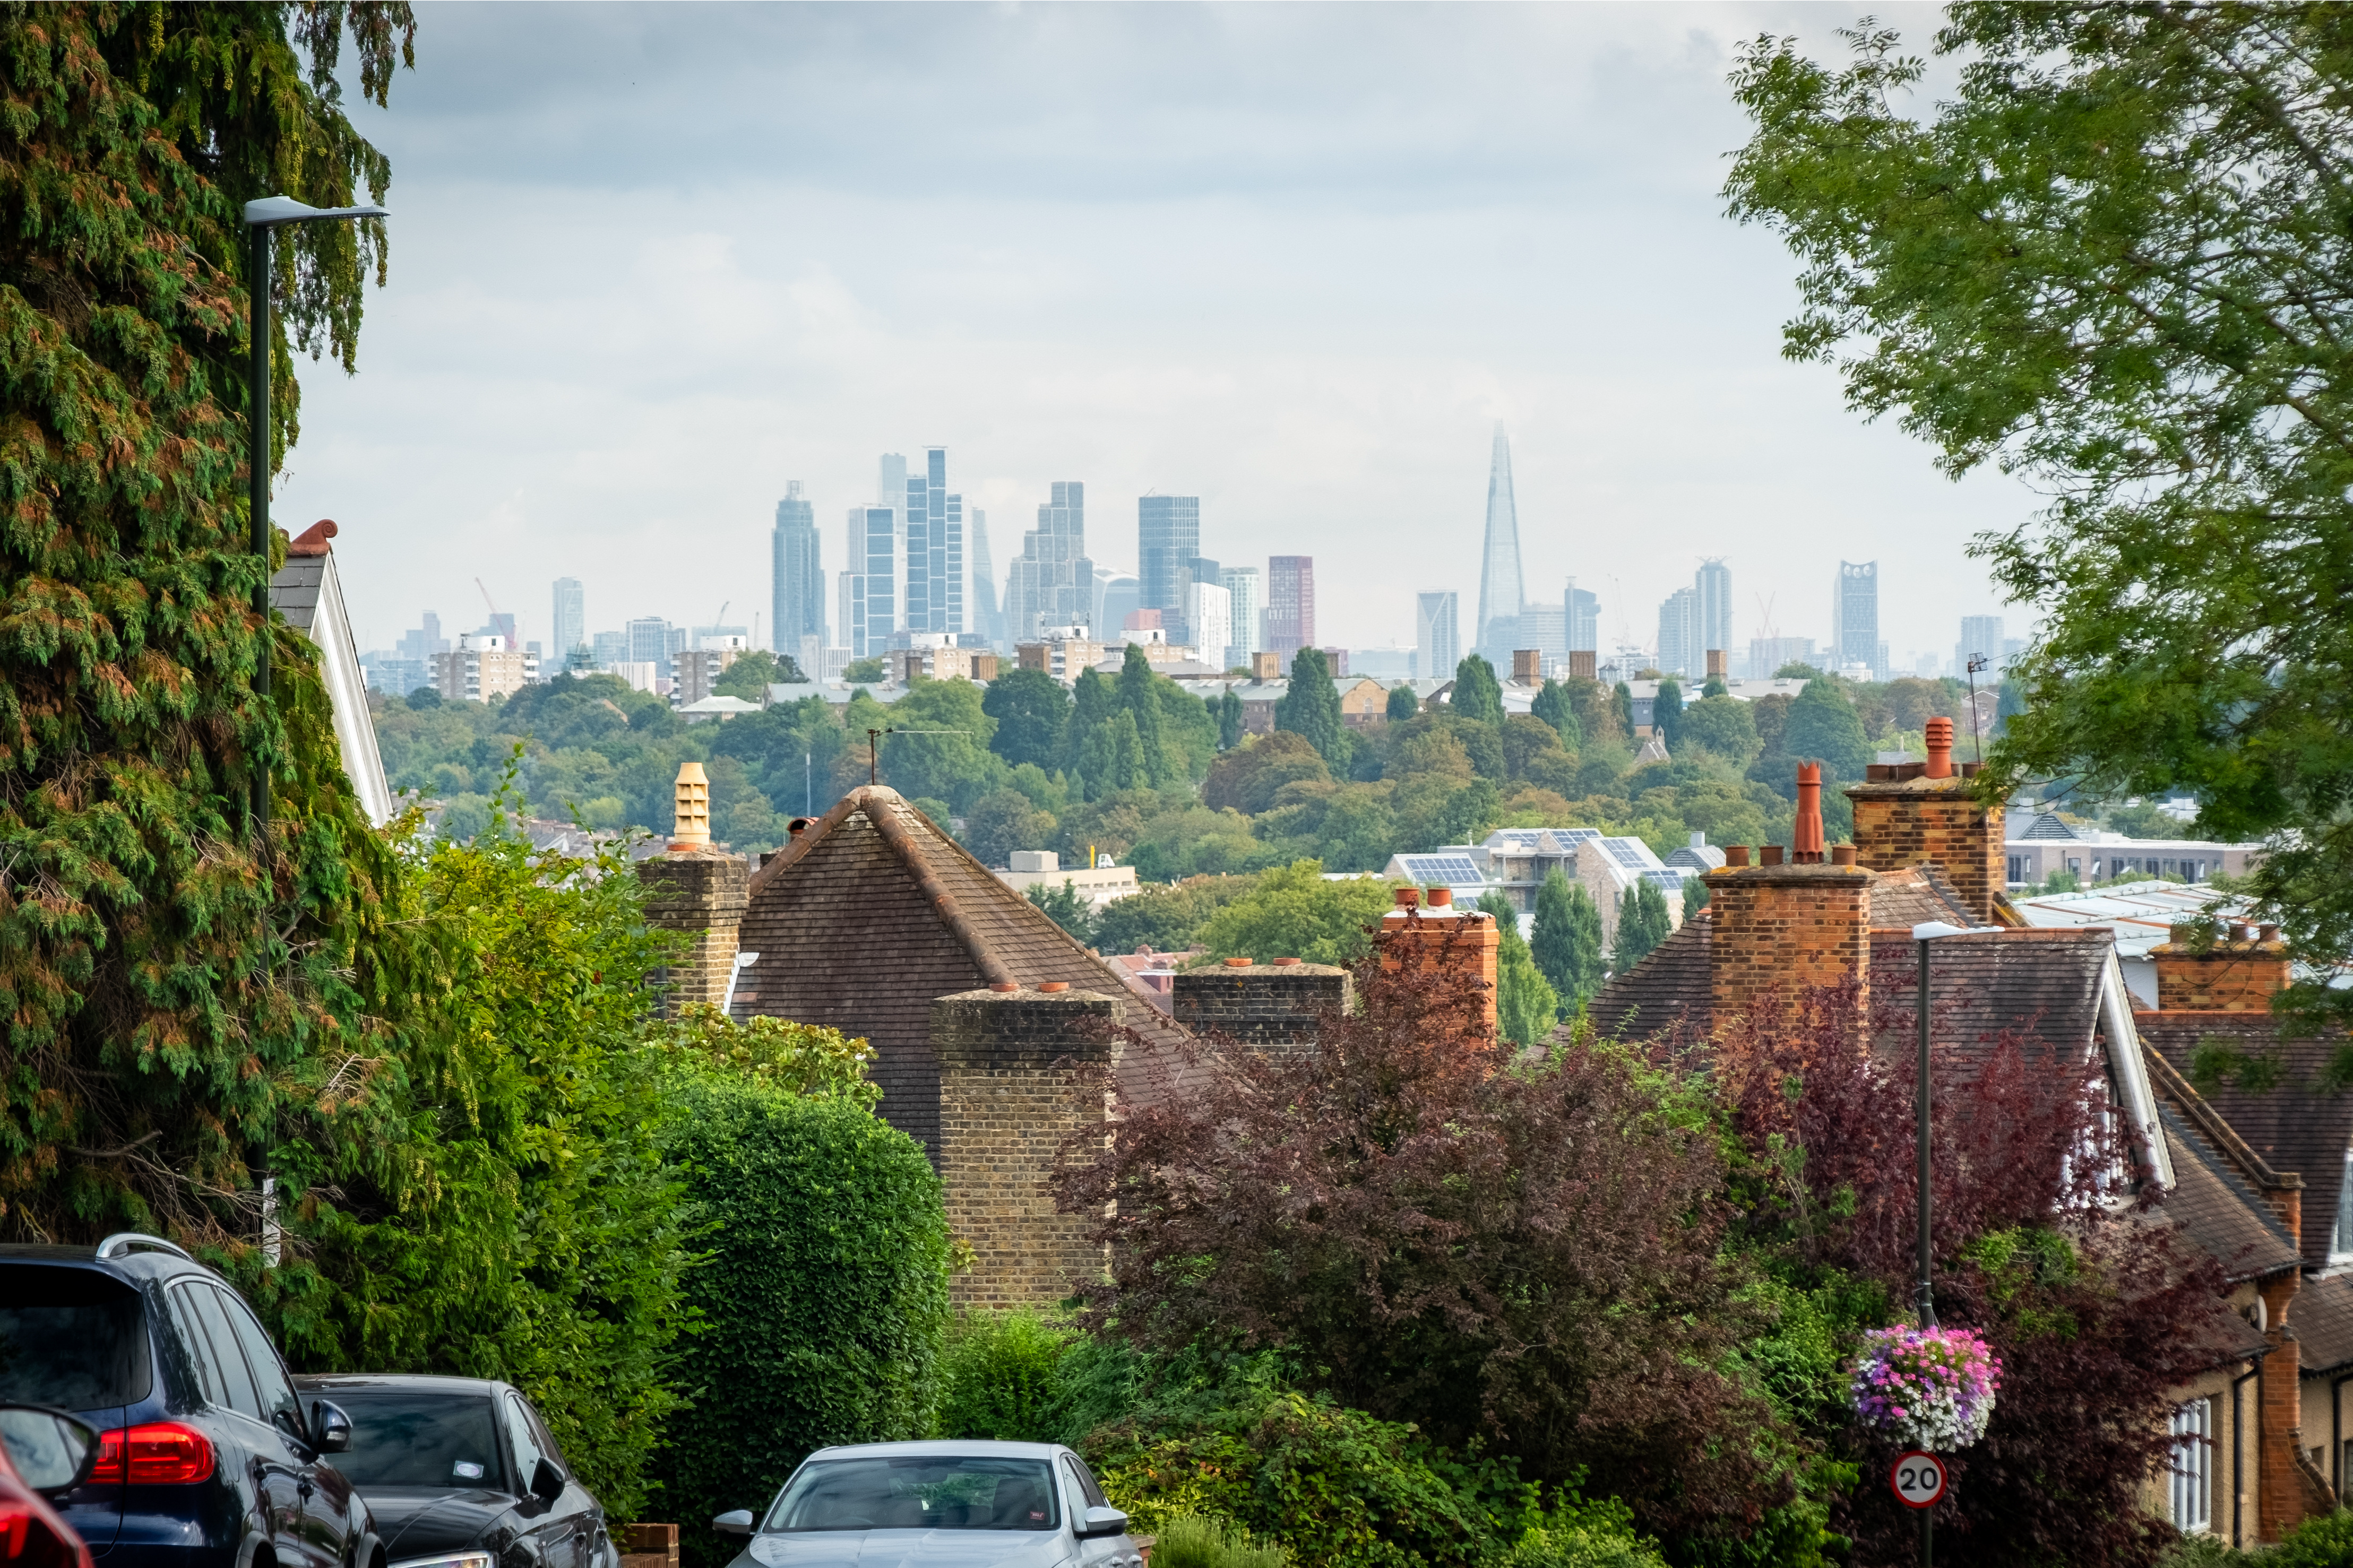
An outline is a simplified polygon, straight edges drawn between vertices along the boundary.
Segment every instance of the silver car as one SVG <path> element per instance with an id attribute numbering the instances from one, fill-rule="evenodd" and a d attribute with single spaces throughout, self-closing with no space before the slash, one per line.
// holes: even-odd
<path id="1" fill-rule="evenodd" d="M 742 1509 L 719 1515 L 712 1523 L 720 1533 L 750 1538 L 729 1568 L 1143 1568 L 1143 1551 L 1127 1533 L 1128 1516 L 1110 1505 L 1079 1456 L 1059 1445 L 978 1441 L 872 1444 L 826 1448 L 810 1455 L 789 1479 L 761 1521 Z"/>

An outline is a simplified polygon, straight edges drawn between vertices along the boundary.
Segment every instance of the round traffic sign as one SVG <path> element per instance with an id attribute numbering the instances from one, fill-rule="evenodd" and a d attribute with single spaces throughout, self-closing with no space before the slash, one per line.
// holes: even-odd
<path id="1" fill-rule="evenodd" d="M 1947 1473 L 1940 1460 L 1931 1453 L 1915 1450 L 1906 1452 L 1898 1457 L 1891 1469 L 1891 1485 L 1899 1501 L 1909 1508 L 1928 1509 L 1941 1500 L 1947 1486 Z"/>

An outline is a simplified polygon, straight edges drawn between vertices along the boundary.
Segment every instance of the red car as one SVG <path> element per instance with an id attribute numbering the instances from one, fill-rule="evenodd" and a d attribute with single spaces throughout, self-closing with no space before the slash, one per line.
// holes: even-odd
<path id="1" fill-rule="evenodd" d="M 97 1431 L 67 1414 L 37 1406 L 0 1405 L 0 1568 L 93 1568 L 91 1553 L 79 1537 L 51 1507 L 47 1495 L 69 1490 L 88 1477 L 99 1456 L 100 1439 Z"/>

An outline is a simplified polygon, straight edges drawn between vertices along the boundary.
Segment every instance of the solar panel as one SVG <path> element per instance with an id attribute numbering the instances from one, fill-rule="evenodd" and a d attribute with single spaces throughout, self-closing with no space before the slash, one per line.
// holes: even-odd
<path id="1" fill-rule="evenodd" d="M 1466 856 L 1409 855 L 1398 857 L 1402 870 L 1416 882 L 1427 885 L 1477 886 L 1484 882 L 1475 864 Z"/>
<path id="2" fill-rule="evenodd" d="M 1654 858 L 1648 854 L 1646 846 L 1634 839 L 1620 837 L 1601 840 L 1604 847 L 1620 866 L 1631 869 L 1647 869 L 1655 864 Z"/>

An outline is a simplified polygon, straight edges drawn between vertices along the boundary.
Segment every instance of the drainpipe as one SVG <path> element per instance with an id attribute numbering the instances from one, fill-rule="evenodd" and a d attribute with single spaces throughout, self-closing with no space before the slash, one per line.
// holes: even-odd
<path id="1" fill-rule="evenodd" d="M 2332 1478 L 2340 1500 L 2344 1497 L 2344 1481 L 2341 1391 L 2346 1384 L 2353 1381 L 2353 1373 L 2344 1373 L 2333 1379 L 2330 1385 L 2331 1397 Z"/>
<path id="2" fill-rule="evenodd" d="M 2242 1527 L 2244 1447 L 2241 1392 L 2246 1384 L 2258 1378 L 2262 1370 L 2262 1355 L 2259 1352 L 2252 1370 L 2231 1382 L 2232 1454 L 2232 1547 L 2238 1550 L 2242 1544 Z"/>

